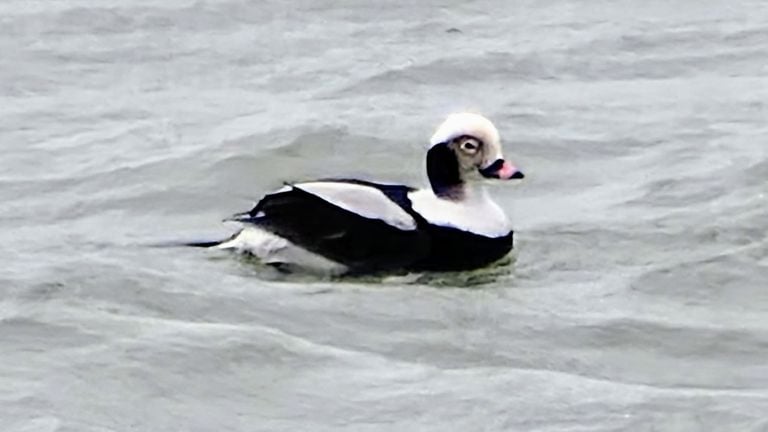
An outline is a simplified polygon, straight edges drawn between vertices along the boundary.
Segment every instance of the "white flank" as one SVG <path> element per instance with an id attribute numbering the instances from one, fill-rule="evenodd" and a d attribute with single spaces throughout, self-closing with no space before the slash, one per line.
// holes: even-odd
<path id="1" fill-rule="evenodd" d="M 461 200 L 450 200 L 437 197 L 430 188 L 408 193 L 414 210 L 421 215 L 429 222 L 435 225 L 450 227 L 489 237 L 501 237 L 507 235 L 511 229 L 509 221 L 502 209 L 494 202 L 490 198 L 484 190 L 467 190 L 468 196 Z"/>
<path id="2" fill-rule="evenodd" d="M 309 182 L 292 185 L 296 188 L 315 195 L 331 204 L 369 219 L 377 219 L 402 230 L 415 230 L 417 225 L 415 220 L 399 206 L 388 198 L 379 190 L 372 187 L 356 184 L 337 182 Z"/>
<path id="3" fill-rule="evenodd" d="M 232 239 L 217 246 L 220 249 L 232 249 L 242 252 L 246 252 L 258 257 L 264 264 L 285 264 L 296 265 L 306 271 L 322 273 L 339 274 L 343 273 L 347 270 L 346 266 L 304 249 L 279 236 L 256 227 L 249 227 L 244 229 Z"/>

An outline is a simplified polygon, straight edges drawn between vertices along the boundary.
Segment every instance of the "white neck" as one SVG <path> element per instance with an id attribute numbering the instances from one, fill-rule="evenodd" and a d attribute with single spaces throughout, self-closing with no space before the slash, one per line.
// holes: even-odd
<path id="1" fill-rule="evenodd" d="M 414 210 L 424 217 L 428 222 L 438 225 L 451 227 L 490 237 L 500 237 L 508 234 L 510 230 L 509 222 L 503 211 L 491 198 L 483 184 L 469 183 L 461 186 L 461 195 L 439 197 L 430 189 L 422 189 L 409 194 Z"/>

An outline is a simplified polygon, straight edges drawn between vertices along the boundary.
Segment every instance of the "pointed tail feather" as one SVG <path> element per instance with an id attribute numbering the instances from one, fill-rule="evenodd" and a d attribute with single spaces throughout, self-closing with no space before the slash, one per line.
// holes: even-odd
<path id="1" fill-rule="evenodd" d="M 182 243 L 181 242 L 180 246 L 196 247 L 201 248 L 209 248 L 217 246 L 226 242 L 232 239 L 232 237 L 229 237 L 223 240 L 207 241 L 198 241 Z"/>
<path id="2" fill-rule="evenodd" d="M 252 212 L 248 212 L 238 213 L 224 219 L 223 222 L 251 223 L 252 224 L 256 222 L 259 218 L 263 217 L 263 213 L 259 212 L 255 214 L 251 211 Z"/>
<path id="3" fill-rule="evenodd" d="M 147 246 L 154 247 L 186 247 L 209 248 L 216 247 L 226 243 L 234 239 L 241 232 L 237 230 L 234 234 L 223 239 L 218 239 L 214 240 L 210 239 L 204 240 L 194 240 L 190 241 L 182 240 L 161 241 L 153 243 Z"/>

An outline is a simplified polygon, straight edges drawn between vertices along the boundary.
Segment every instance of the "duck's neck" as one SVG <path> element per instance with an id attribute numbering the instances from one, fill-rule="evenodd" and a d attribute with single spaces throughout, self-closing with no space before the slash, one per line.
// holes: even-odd
<path id="1" fill-rule="evenodd" d="M 442 185 L 436 185 L 435 182 L 431 182 L 432 189 L 435 195 L 440 198 L 449 200 L 454 201 L 461 201 L 465 200 L 468 194 L 468 188 L 466 184 L 453 185 L 446 187 Z"/>
<path id="2" fill-rule="evenodd" d="M 438 198 L 468 204 L 477 204 L 477 203 L 491 200 L 490 196 L 485 186 L 479 183 L 471 182 L 465 182 L 445 188 L 436 188 L 434 182 L 432 182 L 432 191 Z"/>

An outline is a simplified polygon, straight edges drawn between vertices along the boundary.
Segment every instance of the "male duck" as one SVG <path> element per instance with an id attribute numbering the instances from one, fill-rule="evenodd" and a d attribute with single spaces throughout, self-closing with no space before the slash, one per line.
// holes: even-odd
<path id="1" fill-rule="evenodd" d="M 353 179 L 330 179 L 291 184 L 264 196 L 252 210 L 233 216 L 230 220 L 242 223 L 244 228 L 228 240 L 207 246 L 241 251 L 256 255 L 262 262 L 283 268 L 327 272 L 334 274 L 382 271 L 398 269 L 447 271 L 473 269 L 487 265 L 505 256 L 513 248 L 513 233 L 502 209 L 492 201 L 480 183 L 484 179 L 522 179 L 524 174 L 503 158 L 498 131 L 488 119 L 472 112 L 449 115 L 432 136 L 426 159 L 426 167 L 431 189 L 417 189 L 402 185 L 383 184 Z"/>

